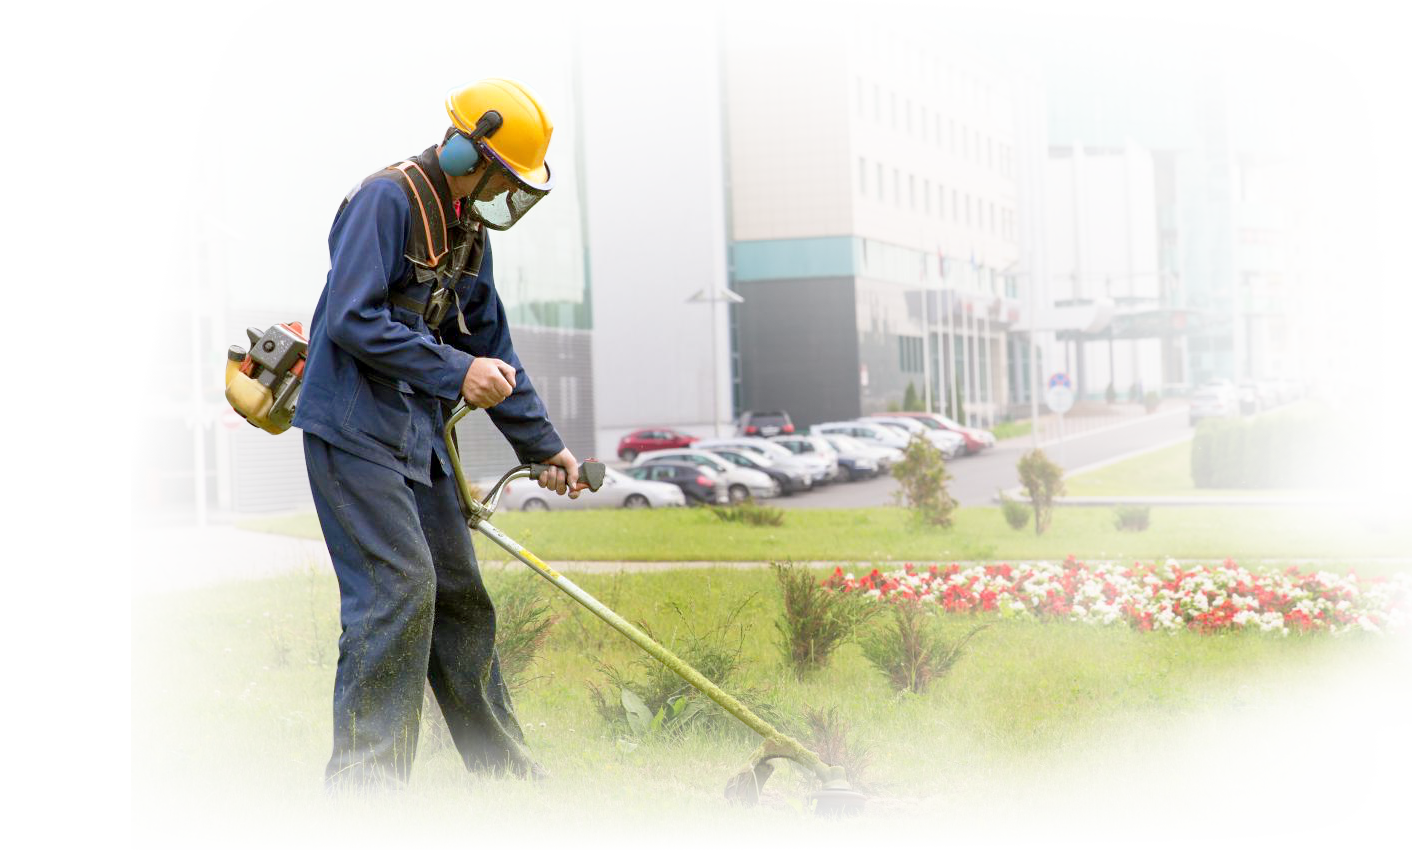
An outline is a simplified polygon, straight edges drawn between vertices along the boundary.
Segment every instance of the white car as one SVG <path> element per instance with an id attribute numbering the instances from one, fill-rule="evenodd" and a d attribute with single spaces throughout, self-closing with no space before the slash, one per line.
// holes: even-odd
<path id="1" fill-rule="evenodd" d="M 1202 386 L 1193 394 L 1189 411 L 1189 424 L 1194 426 L 1200 419 L 1233 417 L 1239 414 L 1239 400 L 1235 387 L 1227 381 L 1217 381 Z"/>
<path id="2" fill-rule="evenodd" d="M 822 436 L 794 434 L 772 436 L 770 440 L 786 448 L 795 455 L 821 459 L 827 464 L 826 480 L 835 481 L 852 477 L 846 470 L 841 473 L 838 452 Z"/>
<path id="3" fill-rule="evenodd" d="M 867 462 L 872 462 L 879 472 L 887 472 L 892 469 L 892 465 L 902 459 L 902 453 L 895 449 L 889 449 L 879 445 L 872 445 L 842 433 L 830 433 L 822 437 L 839 453 L 839 457 L 845 457 L 856 463 L 864 463 L 859 469 L 866 469 Z"/>
<path id="4" fill-rule="evenodd" d="M 920 435 L 942 451 L 945 458 L 949 460 L 965 452 L 965 438 L 959 434 L 939 429 L 932 429 L 914 419 L 906 417 L 875 416 L 868 417 L 867 422 L 877 422 L 905 431 L 909 438 Z"/>
<path id="5" fill-rule="evenodd" d="M 847 421 L 823 423 L 812 426 L 811 433 L 826 435 L 840 435 L 849 436 L 864 442 L 902 451 L 906 448 L 909 438 L 900 431 L 882 424 L 870 424 L 866 422 Z"/>
<path id="6" fill-rule="evenodd" d="M 704 449 L 714 446 L 741 448 L 752 450 L 774 460 L 778 468 L 799 470 L 807 475 L 806 487 L 810 487 L 824 481 L 829 472 L 828 464 L 821 459 L 797 455 L 765 438 L 755 437 L 734 437 L 703 440 L 696 444 Z"/>
<path id="7" fill-rule="evenodd" d="M 771 498 L 780 495 L 780 488 L 768 474 L 757 470 L 745 468 L 732 462 L 726 458 L 705 449 L 698 449 L 693 446 L 689 448 L 655 450 L 640 453 L 634 460 L 634 467 L 653 461 L 678 461 L 706 467 L 724 477 L 730 502 L 734 504 L 751 499 Z"/>
<path id="8" fill-rule="evenodd" d="M 584 490 L 573 500 L 542 488 L 532 479 L 512 481 L 503 488 L 499 504 L 501 508 L 530 511 L 604 508 L 652 508 L 685 506 L 686 500 L 681 488 L 674 484 L 654 481 L 638 481 L 609 468 L 605 470 L 603 484 L 597 492 Z"/>

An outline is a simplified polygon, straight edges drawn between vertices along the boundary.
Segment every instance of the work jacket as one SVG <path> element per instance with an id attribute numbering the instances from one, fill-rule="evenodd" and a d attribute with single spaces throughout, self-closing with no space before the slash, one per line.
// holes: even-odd
<path id="1" fill-rule="evenodd" d="M 452 308 L 434 329 L 416 311 L 389 303 L 392 293 L 419 288 L 406 256 L 414 213 L 405 192 L 390 176 L 374 176 L 355 189 L 335 218 L 329 237 L 331 267 L 311 323 L 307 364 L 293 424 L 341 449 L 397 471 L 412 480 L 429 486 L 432 460 L 451 472 L 441 431 L 446 413 L 459 398 L 464 377 L 474 357 L 496 357 L 516 369 L 515 388 L 510 396 L 486 412 L 523 462 L 544 461 L 565 447 L 514 350 L 504 308 L 494 285 L 489 239 L 477 274 L 465 273 L 454 285 L 463 325 Z M 443 221 L 456 221 L 449 187 L 432 148 L 416 158 L 444 201 Z"/>

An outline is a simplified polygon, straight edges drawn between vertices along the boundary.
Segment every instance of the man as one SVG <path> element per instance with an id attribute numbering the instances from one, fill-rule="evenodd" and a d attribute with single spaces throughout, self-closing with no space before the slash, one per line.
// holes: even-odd
<path id="1" fill-rule="evenodd" d="M 494 649 L 495 615 L 475 561 L 442 434 L 445 418 L 459 398 L 485 410 L 522 460 L 553 465 L 538 483 L 562 495 L 578 496 L 577 461 L 560 439 L 514 351 L 503 306 L 495 290 L 487 228 L 506 230 L 553 187 L 545 156 L 553 125 L 523 85 L 490 78 L 451 92 L 445 104 L 452 123 L 442 144 L 370 176 L 350 193 L 335 218 L 329 239 L 331 269 L 313 317 L 304 382 L 293 425 L 303 428 L 306 463 L 318 517 L 339 579 L 342 629 L 334 692 L 334 749 L 325 774 L 330 788 L 350 783 L 397 787 L 406 782 L 416 749 L 424 682 L 429 681 L 467 768 L 537 775 L 540 770 L 526 750 Z"/>

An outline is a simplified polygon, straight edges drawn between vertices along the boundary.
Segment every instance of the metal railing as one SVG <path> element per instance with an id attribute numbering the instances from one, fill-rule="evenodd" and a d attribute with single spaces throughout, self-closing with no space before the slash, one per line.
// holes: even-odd
<path id="1" fill-rule="evenodd" d="M 199 185 L 206 181 L 206 159 L 200 154 L 183 157 L 150 157 L 147 161 L 147 186 L 180 186 Z"/>
<path id="2" fill-rule="evenodd" d="M 191 263 L 185 260 L 152 260 L 147 266 L 147 292 L 185 292 L 191 290 Z M 197 260 L 196 265 L 196 280 L 202 289 L 210 289 L 210 275 L 206 273 L 206 260 Z"/>
<path id="3" fill-rule="evenodd" d="M 191 384 L 191 363 L 181 364 L 164 363 L 159 366 L 133 366 L 133 397 L 160 395 L 167 395 L 167 386 L 174 384 Z M 201 363 L 201 384 L 205 387 L 215 384 L 216 368 L 208 363 Z"/>
<path id="4" fill-rule="evenodd" d="M 158 54 L 147 54 L 147 82 L 158 83 L 173 79 L 201 79 L 201 51 L 165 51 Z"/>

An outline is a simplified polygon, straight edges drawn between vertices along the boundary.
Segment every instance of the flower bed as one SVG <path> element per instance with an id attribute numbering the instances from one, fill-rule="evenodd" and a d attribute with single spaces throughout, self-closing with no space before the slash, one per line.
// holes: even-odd
<path id="1" fill-rule="evenodd" d="M 1250 571 L 1229 560 L 1220 566 L 1143 565 L 1087 564 L 1071 557 L 1060 564 L 1049 563 L 930 567 L 922 571 L 909 564 L 900 570 L 883 573 L 876 569 L 859 578 L 838 568 L 822 584 L 839 592 L 860 593 L 885 601 L 913 599 L 936 603 L 949 612 L 994 612 L 999 615 L 1059 619 L 1103 625 L 1122 623 L 1143 631 L 1188 629 L 1205 634 L 1249 629 L 1286 634 L 1294 632 L 1394 631 L 1405 625 L 1412 608 L 1412 575 L 1360 580 L 1355 576 L 1325 572 L 1302 572 L 1293 566 L 1283 571 Z"/>

